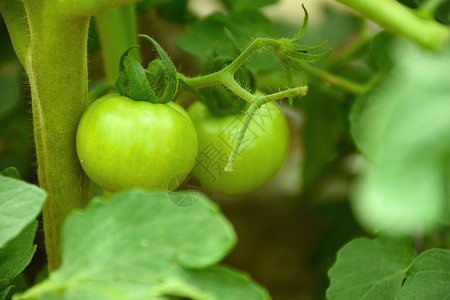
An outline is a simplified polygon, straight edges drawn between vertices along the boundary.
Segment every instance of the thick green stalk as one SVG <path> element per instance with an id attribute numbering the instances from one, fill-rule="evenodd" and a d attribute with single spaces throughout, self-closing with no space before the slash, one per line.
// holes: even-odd
<path id="1" fill-rule="evenodd" d="M 24 19 L 26 14 L 25 9 L 22 2 L 14 0 L 0 0 L 0 12 L 10 34 L 13 47 L 19 60 L 23 66 L 26 71 L 30 68 L 31 60 L 30 41 L 28 25 Z"/>
<path id="2" fill-rule="evenodd" d="M 87 69 L 87 41 L 90 16 L 103 10 L 134 1 L 132 0 L 88 0 L 84 1 L 72 0 L 61 1 L 57 0 L 23 0 L 27 16 L 21 18 L 29 27 L 25 35 L 29 34 L 30 42 L 30 63 L 27 69 L 31 89 L 34 133 L 38 166 L 38 177 L 40 185 L 47 191 L 48 196 L 43 213 L 44 230 L 49 271 L 55 270 L 60 264 L 60 230 L 65 217 L 72 211 L 86 205 L 90 198 L 90 184 L 79 163 L 76 152 L 76 131 L 78 123 L 88 104 Z M 12 1 L 12 5 L 21 5 L 21 1 Z M 17 39 L 17 35 L 13 32 L 11 39 Z"/>
<path id="3" fill-rule="evenodd" d="M 119 74 L 119 65 L 120 57 L 126 49 L 137 44 L 136 20 L 134 4 L 129 4 L 108 10 L 100 14 L 95 17 L 97 29 L 100 41 L 106 80 L 108 82 L 115 82 Z M 132 51 L 130 54 L 138 58 L 137 51 Z"/>
<path id="4" fill-rule="evenodd" d="M 40 186 L 47 191 L 48 197 L 43 212 L 44 229 L 49 271 L 55 270 L 60 264 L 60 229 L 65 218 L 72 210 L 80 208 L 87 204 L 90 198 L 90 185 L 89 180 L 82 170 L 77 157 L 75 145 L 75 139 L 77 126 L 82 114 L 88 106 L 87 67 L 87 41 L 89 21 L 89 17 L 71 19 L 58 13 L 57 9 L 49 9 L 43 2 L 32 0 L 24 3 L 27 10 L 30 30 L 32 56 L 31 61 L 31 67 L 28 71 L 32 97 L 33 124 L 38 166 L 38 177 Z"/>
<path id="5" fill-rule="evenodd" d="M 437 50 L 443 46 L 450 36 L 448 28 L 432 20 L 419 17 L 411 10 L 405 6 L 394 0 L 336 0 L 352 8 L 368 18 L 374 21 L 383 27 L 405 36 L 415 41 L 419 44 L 428 49 Z"/>

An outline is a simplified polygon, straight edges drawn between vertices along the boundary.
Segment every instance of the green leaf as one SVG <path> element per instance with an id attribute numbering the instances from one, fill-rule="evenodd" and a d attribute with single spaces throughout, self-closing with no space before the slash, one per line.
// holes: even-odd
<path id="1" fill-rule="evenodd" d="M 142 0 L 136 2 L 136 11 L 138 15 L 140 15 L 144 13 L 149 9 L 155 6 L 157 6 L 163 4 L 170 3 L 178 1 L 179 0 Z"/>
<path id="2" fill-rule="evenodd" d="M 344 246 L 337 254 L 337 261 L 329 271 L 328 275 L 330 279 L 330 286 L 327 291 L 327 299 L 333 300 L 344 299 L 342 300 L 355 299 L 365 300 L 368 299 L 393 299 L 400 288 L 404 277 L 404 273 L 409 265 L 416 255 L 414 244 L 412 239 L 408 237 L 381 235 L 375 240 L 364 238 L 355 239 Z"/>
<path id="3" fill-rule="evenodd" d="M 313 63 L 324 59 L 330 55 L 331 51 L 331 49 L 330 49 L 326 51 L 327 52 L 316 54 L 306 53 L 294 51 L 290 51 L 288 55 L 290 58 L 296 61 L 307 63 Z"/>
<path id="4" fill-rule="evenodd" d="M 175 284 L 171 284 L 174 288 L 170 292 L 170 294 L 187 297 L 191 297 L 194 299 L 216 299 L 220 300 L 233 299 L 244 299 L 249 300 L 266 299 L 270 299 L 268 292 L 253 282 L 249 276 L 225 266 L 214 266 L 198 270 L 190 269 L 175 268 L 172 274 Z M 187 293 L 185 291 L 192 291 Z"/>
<path id="5" fill-rule="evenodd" d="M 166 103 L 172 100 L 177 92 L 178 84 L 178 74 L 176 69 L 172 61 L 162 47 L 152 38 L 148 36 L 143 34 L 139 34 L 138 36 L 144 38 L 152 43 L 160 57 L 163 64 L 165 68 L 165 73 L 167 76 L 167 83 L 164 92 L 160 98 L 159 102 Z"/>
<path id="6" fill-rule="evenodd" d="M 396 299 L 401 300 L 406 300 L 413 299 L 417 300 L 440 299 L 448 299 L 450 296 L 450 250 L 444 249 L 430 249 L 420 254 L 413 262 L 406 272 L 406 280 Z"/>
<path id="7" fill-rule="evenodd" d="M 323 23 L 318 26 L 310 26 L 302 38 L 302 44 L 309 45 L 314 45 L 319 44 L 326 40 L 328 41 L 328 45 L 333 48 L 340 44 L 344 47 L 348 46 L 348 36 L 355 33 L 360 27 L 363 20 L 347 12 L 344 12 L 337 10 L 330 6 L 324 6 L 324 12 Z"/>
<path id="8" fill-rule="evenodd" d="M 440 53 L 431 52 L 418 47 L 410 42 L 398 41 L 390 50 L 396 63 L 392 70 L 378 86 L 357 100 L 350 116 L 352 127 L 352 134 L 358 146 L 370 161 L 354 191 L 353 206 L 357 217 L 364 226 L 371 230 L 383 227 L 393 228 L 417 234 L 427 231 L 431 231 L 440 224 L 449 222 L 447 215 L 449 203 L 444 176 L 448 171 L 447 162 L 450 157 L 450 80 L 447 74 L 450 67 L 450 47 Z"/>
<path id="9" fill-rule="evenodd" d="M 310 86 L 310 90 L 301 103 L 297 104 L 305 109 L 306 115 L 306 121 L 303 130 L 305 153 L 305 160 L 302 171 L 303 183 L 303 188 L 308 188 L 312 186 L 325 169 L 337 156 L 339 152 L 338 145 L 345 132 L 345 111 L 341 108 L 339 103 L 343 97 L 338 91 L 329 87 L 325 87 L 315 83 Z"/>
<path id="10" fill-rule="evenodd" d="M 0 300 L 2 300 L 6 299 L 6 298 L 8 295 L 10 291 L 13 287 L 14 286 L 9 286 L 3 290 L 0 291 Z"/>
<path id="11" fill-rule="evenodd" d="M 233 10 L 240 10 L 249 8 L 253 8 L 254 9 L 262 7 L 276 3 L 279 0 L 222 0 L 222 1 L 226 6 L 228 9 Z"/>
<path id="12" fill-rule="evenodd" d="M 209 16 L 192 24 L 185 33 L 177 42 L 177 46 L 181 49 L 191 54 L 204 58 L 208 56 L 210 49 L 216 49 L 217 56 L 236 57 L 235 46 L 230 42 L 230 38 L 226 31 L 228 30 L 233 37 L 237 47 L 243 49 L 251 43 L 255 37 L 269 37 L 272 33 L 272 26 L 269 20 L 259 11 L 247 9 L 242 11 L 233 11 L 226 15 L 220 13 L 216 13 Z"/>
<path id="13" fill-rule="evenodd" d="M 0 249 L 9 241 L 18 235 L 31 221 L 35 219 L 40 212 L 46 199 L 46 193 L 41 189 L 36 186 L 14 179 L 0 175 Z"/>
<path id="14" fill-rule="evenodd" d="M 304 5 L 302 3 L 302 8 L 305 14 L 303 22 L 299 30 L 296 35 L 292 38 L 291 39 L 292 42 L 295 42 L 301 39 L 303 36 L 306 30 L 308 25 L 309 17 L 308 13 Z"/>
<path id="15" fill-rule="evenodd" d="M 122 55 L 120 61 L 119 68 L 120 72 L 118 78 L 116 82 L 116 87 L 121 96 L 125 96 L 137 101 L 148 101 L 154 103 L 160 102 L 159 101 L 147 80 L 145 71 L 137 60 L 133 57 L 129 55 L 129 52 L 138 46 L 133 46 L 125 51 Z"/>
<path id="16" fill-rule="evenodd" d="M 33 243 L 37 227 L 37 221 L 34 220 L 17 236 L 9 241 L 9 242 L 0 249 L 0 292 L 5 290 L 6 294 L 0 294 L 0 299 L 5 299 L 1 297 L 6 295 L 10 288 L 11 281 L 24 270 L 26 266 L 30 263 L 36 249 L 36 247 Z"/>
<path id="17" fill-rule="evenodd" d="M 194 20 L 197 18 L 190 11 L 188 5 L 188 0 L 172 0 L 166 1 L 161 3 L 156 6 L 159 16 L 171 22 L 184 24 Z"/>
<path id="18" fill-rule="evenodd" d="M 66 220 L 63 227 L 61 248 L 62 264 L 60 269 L 50 274 L 50 278 L 31 289 L 18 299 L 31 298 L 46 299 L 60 295 L 59 299 L 82 299 L 86 300 L 119 299 L 151 299 L 171 295 L 187 297 L 194 299 L 235 299 L 226 295 L 228 288 L 232 291 L 230 295 L 250 295 L 248 299 L 265 299 L 263 290 L 238 273 L 222 271 L 221 267 L 210 267 L 222 259 L 232 248 L 236 240 L 235 234 L 231 225 L 222 215 L 216 205 L 199 193 L 152 192 L 140 190 L 132 190 L 123 193 L 112 195 L 105 203 L 95 198 L 84 211 L 71 214 Z M 192 197 L 194 205 L 182 207 L 173 204 L 180 202 L 185 197 Z M 236 283 L 236 286 L 228 286 L 229 282 Z"/>
<path id="19" fill-rule="evenodd" d="M 0 175 L 4 175 L 3 176 L 12 178 L 20 180 L 21 179 L 19 171 L 14 167 L 9 167 L 7 168 L 6 168 L 0 172 Z"/>
<path id="20" fill-rule="evenodd" d="M 383 31 L 376 35 L 372 41 L 371 47 L 371 51 L 369 55 L 369 64 L 372 69 L 385 72 L 390 70 L 394 63 L 391 56 L 391 49 L 390 45 L 394 40 L 394 35 L 387 31 Z"/>
<path id="21" fill-rule="evenodd" d="M 448 25 L 450 24 L 450 1 L 443 1 L 438 7 L 435 12 L 434 16 L 436 20 L 443 24 Z"/>

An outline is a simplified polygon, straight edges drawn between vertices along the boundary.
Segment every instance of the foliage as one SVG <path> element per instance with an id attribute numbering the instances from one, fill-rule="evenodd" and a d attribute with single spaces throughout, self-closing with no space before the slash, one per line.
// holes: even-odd
<path id="1" fill-rule="evenodd" d="M 97 198 L 92 200 L 90 204 L 84 211 L 71 214 L 65 222 L 62 233 L 62 267 L 51 275 L 48 279 L 15 299 L 118 299 L 151 299 L 173 295 L 201 299 L 267 299 L 267 293 L 259 286 L 251 282 L 248 276 L 227 267 L 214 265 L 230 251 L 237 239 L 231 225 L 222 215 L 216 206 L 200 193 L 188 193 L 147 192 L 139 189 L 112 195 L 107 201 Z M 195 205 L 181 207 L 177 205 L 184 197 L 188 197 Z M 227 281 L 226 291 L 220 286 Z"/>
<path id="2" fill-rule="evenodd" d="M 21 273 L 30 262 L 37 247 L 32 244 L 37 227 L 36 217 L 42 208 L 46 197 L 45 192 L 37 187 L 21 181 L 17 170 L 13 168 L 9 168 L 2 171 L 0 177 L 0 215 L 2 216 L 0 226 L 0 299 L 5 299 L 9 292 L 13 287 L 11 283 L 15 277 Z"/>
<path id="3" fill-rule="evenodd" d="M 356 214 L 362 223 L 372 228 L 389 227 L 412 232 L 434 231 L 439 224 L 448 222 L 448 195 L 445 190 L 447 183 L 440 178 L 449 170 L 446 163 L 450 150 L 450 104 L 448 97 L 450 90 L 445 74 L 450 65 L 449 48 L 439 53 L 430 52 L 405 41 L 399 41 L 390 49 L 395 65 L 387 77 L 374 88 L 356 100 L 350 117 L 352 124 L 352 133 L 358 146 L 369 158 L 372 163 L 365 171 L 355 195 L 354 204 Z"/>
<path id="4" fill-rule="evenodd" d="M 249 275 L 220 263 L 237 244 L 237 232 L 213 201 L 230 206 L 239 205 L 241 215 L 249 216 L 266 199 L 270 199 L 271 209 L 305 217 L 311 241 L 300 239 L 302 249 L 310 259 L 308 276 L 315 278 L 317 296 L 332 299 L 443 299 L 449 297 L 450 259 L 450 84 L 447 74 L 450 67 L 449 0 L 337 0 L 360 14 L 356 16 L 324 6 L 324 22 L 307 28 L 310 16 L 304 6 L 304 22 L 299 28 L 279 20 L 272 20 L 264 14 L 276 0 L 223 0 L 218 3 L 221 9 L 203 17 L 196 16 L 187 0 L 120 0 L 64 1 L 0 0 L 1 23 L 0 39 L 0 181 L 0 299 L 271 299 L 297 299 L 299 294 L 287 296 L 288 280 L 300 281 L 305 278 L 290 278 L 282 263 L 269 268 L 262 251 L 249 256 L 259 264 Z M 80 165 L 76 151 L 76 128 L 89 103 L 114 90 L 136 101 L 148 101 L 155 105 L 204 105 L 214 119 L 240 120 L 228 137 L 219 170 L 243 187 L 244 193 L 233 193 L 231 182 L 222 185 L 224 195 L 245 194 L 235 198 L 210 195 L 206 186 L 204 191 L 190 189 L 194 178 L 174 184 L 187 191 L 149 191 L 134 189 L 111 194 L 95 185 L 92 199 L 90 180 Z M 243 155 L 249 133 L 268 134 L 252 127 L 267 103 L 284 99 L 290 104 L 282 107 L 290 122 L 292 150 L 304 159 L 299 167 L 290 160 L 278 179 L 259 192 L 248 183 L 278 158 L 272 147 L 259 146 L 253 154 L 250 171 L 239 178 L 239 165 L 251 160 Z M 235 224 L 240 234 L 251 226 L 271 229 L 263 234 L 269 252 L 276 248 L 271 234 L 294 241 L 290 232 L 282 232 L 263 213 L 266 224 Z M 50 276 L 36 275 L 33 264 L 43 256 L 39 249 L 44 238 Z M 122 182 L 132 178 L 143 161 L 135 159 L 126 171 L 112 174 Z M 277 274 L 280 269 L 283 275 L 277 282 L 285 291 L 274 290 L 262 272 Z M 283 194 L 281 187 L 294 182 L 296 194 Z M 173 172 L 176 168 L 168 158 L 158 166 Z M 109 150 L 95 138 L 100 153 Z M 272 135 L 287 136 L 285 126 Z M 165 150 L 160 139 L 149 141 Z M 139 42 L 136 23 L 144 33 Z M 36 263 L 42 275 L 43 263 L 43 259 Z M 127 135 L 136 136 L 137 130 L 128 130 Z M 294 267 L 282 249 L 284 260 Z M 202 145 L 198 154 L 207 153 Z M 101 51 L 101 65 L 96 52 Z M 278 146 L 285 149 L 284 139 Z M 269 288 L 262 287 L 252 276 Z"/>

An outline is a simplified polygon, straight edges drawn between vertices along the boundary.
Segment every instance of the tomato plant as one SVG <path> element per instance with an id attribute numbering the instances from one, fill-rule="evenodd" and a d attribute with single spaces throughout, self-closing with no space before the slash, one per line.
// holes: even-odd
<path id="1" fill-rule="evenodd" d="M 450 117 L 450 86 L 447 73 L 450 68 L 450 6 L 448 0 L 310 0 L 303 9 L 298 3 L 286 9 L 275 0 L 228 0 L 208 1 L 167 0 L 0 0 L 0 241 L 0 300 L 7 299 L 256 299 L 443 299 L 449 296 L 448 274 L 450 269 Z M 357 12 L 336 9 L 341 4 Z M 218 6 L 208 12 L 205 3 Z M 227 256 L 227 267 L 220 262 Z"/>
<path id="2" fill-rule="evenodd" d="M 247 194 L 258 189 L 269 181 L 279 171 L 285 160 L 289 141 L 289 128 L 283 113 L 275 104 L 269 103 L 262 106 L 259 110 L 259 114 L 252 119 L 244 136 L 241 148 L 237 154 L 237 158 L 232 172 L 224 172 L 228 159 L 227 154 L 231 152 L 234 140 L 244 120 L 245 115 L 241 113 L 222 116 L 216 116 L 210 112 L 206 106 L 200 102 L 196 102 L 189 108 L 188 113 L 192 120 L 197 131 L 199 139 L 199 154 L 192 174 L 197 177 L 205 191 L 219 193 L 230 196 Z M 212 152 L 216 159 L 210 158 Z"/>
<path id="3" fill-rule="evenodd" d="M 113 192 L 133 187 L 141 187 L 149 189 L 174 190 L 186 178 L 193 166 L 197 151 L 197 136 L 193 125 L 183 108 L 172 102 L 165 104 L 156 104 L 143 101 L 137 101 L 115 94 L 109 94 L 95 101 L 87 110 L 80 121 L 77 133 L 77 152 L 82 166 L 87 175 L 102 188 L 108 191 Z"/>

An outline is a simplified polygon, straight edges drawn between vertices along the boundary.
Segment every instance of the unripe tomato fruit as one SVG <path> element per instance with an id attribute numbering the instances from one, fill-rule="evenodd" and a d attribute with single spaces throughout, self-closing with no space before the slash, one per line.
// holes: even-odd
<path id="1" fill-rule="evenodd" d="M 192 171 L 193 175 L 200 181 L 203 189 L 207 192 L 213 192 L 231 196 L 248 194 L 260 188 L 276 175 L 282 166 L 286 157 L 289 141 L 289 128 L 285 117 L 276 104 L 270 103 L 263 105 L 256 113 L 250 123 L 235 161 L 232 172 L 223 172 L 234 144 L 235 139 L 242 126 L 244 117 L 243 113 L 224 116 L 214 116 L 202 102 L 196 102 L 187 110 L 197 131 L 199 146 L 197 159 Z"/>
<path id="2" fill-rule="evenodd" d="M 148 189 L 156 189 L 173 190 L 185 179 L 190 172 L 194 164 L 198 145 L 196 131 L 189 117 L 184 109 L 175 103 L 155 104 L 144 101 L 137 101 L 115 94 L 109 94 L 98 99 L 88 108 L 82 117 L 78 126 L 76 141 L 77 152 L 81 165 L 90 179 L 103 189 L 112 192 L 134 187 L 140 187 Z"/>

